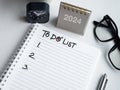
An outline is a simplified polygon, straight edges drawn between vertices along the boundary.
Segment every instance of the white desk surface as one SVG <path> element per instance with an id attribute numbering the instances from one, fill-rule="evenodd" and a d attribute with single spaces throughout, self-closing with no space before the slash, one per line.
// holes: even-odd
<path id="1" fill-rule="evenodd" d="M 65 33 L 65 34 L 91 45 L 100 49 L 102 53 L 101 57 L 100 57 L 99 61 L 95 70 L 94 77 L 90 83 L 89 89 L 87 90 L 95 90 L 96 87 L 99 79 L 102 74 L 106 73 L 108 74 L 108 78 L 109 80 L 107 85 L 106 90 L 120 90 L 120 71 L 117 71 L 110 67 L 110 66 L 105 58 L 105 56 L 112 45 L 109 44 L 111 43 L 102 44 L 97 42 L 94 37 L 93 32 L 93 26 L 92 21 L 95 20 L 100 20 L 105 14 L 109 14 L 117 24 L 119 31 L 119 35 L 120 33 L 120 10 L 119 12 L 120 4 L 120 0 L 53 0 L 51 3 L 51 9 L 50 13 L 51 13 L 50 21 L 46 24 L 45 25 L 50 28 L 53 29 L 57 30 L 58 32 Z M 24 20 L 25 13 L 26 14 L 25 9 L 26 11 L 26 3 L 32 0 L 0 0 L 0 72 L 2 72 L 2 68 L 7 64 L 9 58 L 21 40 L 24 34 L 27 30 L 27 28 L 31 25 Z M 89 22 L 86 28 L 86 31 L 84 36 L 77 35 L 55 27 L 58 14 L 60 1 L 64 1 L 82 7 L 92 10 L 92 14 L 90 18 Z"/>

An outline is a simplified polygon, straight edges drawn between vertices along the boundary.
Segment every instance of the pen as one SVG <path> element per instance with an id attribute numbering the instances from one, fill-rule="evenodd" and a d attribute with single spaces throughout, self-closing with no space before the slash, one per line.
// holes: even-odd
<path id="1" fill-rule="evenodd" d="M 106 85 L 108 81 L 107 76 L 105 73 L 104 75 L 102 75 L 98 84 L 97 90 L 105 90 Z"/>

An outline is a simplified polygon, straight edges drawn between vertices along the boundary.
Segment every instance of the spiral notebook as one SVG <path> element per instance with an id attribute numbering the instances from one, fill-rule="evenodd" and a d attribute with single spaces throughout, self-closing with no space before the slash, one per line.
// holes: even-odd
<path id="1" fill-rule="evenodd" d="M 26 35 L 25 38 L 16 52 L 12 59 L 7 68 L 4 72 L 1 77 L 0 88 L 0 90 L 86 90 L 86 88 L 89 82 L 94 70 L 100 54 L 99 50 L 93 47 L 62 34 L 57 32 L 54 30 L 49 29 L 46 27 L 38 24 L 34 24 L 30 29 Z"/>

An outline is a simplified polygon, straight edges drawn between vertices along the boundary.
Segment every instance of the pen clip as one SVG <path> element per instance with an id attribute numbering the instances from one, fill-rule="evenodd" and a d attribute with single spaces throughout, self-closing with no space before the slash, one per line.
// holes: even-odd
<path id="1" fill-rule="evenodd" d="M 106 79 L 103 89 L 104 90 L 105 90 L 106 84 L 107 86 L 108 79 Z"/>

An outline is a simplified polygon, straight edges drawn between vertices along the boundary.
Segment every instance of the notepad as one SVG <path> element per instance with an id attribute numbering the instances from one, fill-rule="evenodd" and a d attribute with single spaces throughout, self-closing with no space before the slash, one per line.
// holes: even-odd
<path id="1" fill-rule="evenodd" d="M 86 88 L 95 68 L 98 58 L 100 54 L 99 50 L 91 46 L 76 40 L 65 35 L 61 33 L 59 33 L 55 30 L 50 29 L 42 25 L 36 24 L 30 28 L 30 29 L 26 35 L 25 38 L 18 49 L 15 54 L 12 58 L 7 68 L 4 72 L 1 77 L 0 90 L 86 90 Z"/>

